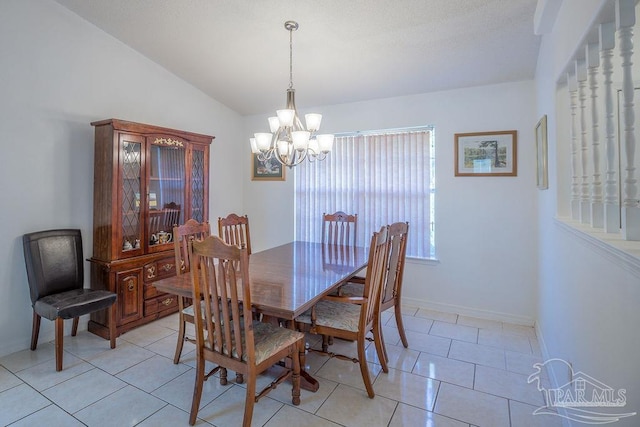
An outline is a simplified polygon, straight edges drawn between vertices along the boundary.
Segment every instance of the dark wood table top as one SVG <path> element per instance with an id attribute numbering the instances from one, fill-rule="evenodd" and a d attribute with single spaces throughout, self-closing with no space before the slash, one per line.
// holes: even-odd
<path id="1" fill-rule="evenodd" d="M 293 319 L 311 307 L 324 296 L 328 294 L 342 282 L 353 276 L 367 264 L 367 250 L 362 247 L 344 247 L 314 243 L 297 241 L 252 254 L 249 262 L 252 304 L 262 313 L 285 319 Z M 191 297 L 191 286 L 189 273 L 154 281 L 153 284 L 159 291 Z"/>

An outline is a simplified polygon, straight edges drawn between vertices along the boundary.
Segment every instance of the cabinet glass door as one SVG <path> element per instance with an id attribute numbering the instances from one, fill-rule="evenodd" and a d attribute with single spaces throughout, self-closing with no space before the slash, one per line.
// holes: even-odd
<path id="1" fill-rule="evenodd" d="M 150 145 L 148 162 L 151 162 L 148 166 L 150 173 L 148 185 L 148 233 L 149 243 L 151 247 L 163 245 L 172 242 L 172 231 L 173 227 L 184 223 L 185 209 L 186 176 L 185 167 L 185 150 L 182 143 L 171 139 L 160 138 Z"/>
<path id="2" fill-rule="evenodd" d="M 199 222 L 205 222 L 205 169 L 206 165 L 205 158 L 205 151 L 196 149 L 192 149 L 191 170 L 191 218 L 192 218 Z"/>
<path id="3" fill-rule="evenodd" d="M 142 160 L 141 155 L 142 141 L 140 137 L 126 135 L 122 135 L 120 139 L 121 147 L 121 174 L 122 178 L 121 185 L 121 195 L 122 199 L 121 208 L 121 233 L 122 239 L 121 244 L 123 253 L 139 250 L 141 245 L 141 170 Z"/>

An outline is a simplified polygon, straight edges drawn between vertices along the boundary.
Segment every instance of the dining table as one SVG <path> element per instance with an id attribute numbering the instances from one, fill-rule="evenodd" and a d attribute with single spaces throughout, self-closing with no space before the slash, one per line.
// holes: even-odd
<path id="1" fill-rule="evenodd" d="M 335 290 L 343 283 L 365 268 L 367 264 L 367 248 L 358 246 L 346 246 L 312 242 L 295 241 L 251 254 L 249 258 L 249 274 L 252 306 L 258 312 L 268 317 L 281 319 L 294 328 L 294 319 L 312 307 L 321 299 Z M 190 298 L 193 296 L 190 273 L 156 280 L 153 284 L 159 291 Z M 304 370 L 300 373 L 302 378 L 301 386 L 308 390 L 317 391 L 319 386 L 317 380 Z"/>

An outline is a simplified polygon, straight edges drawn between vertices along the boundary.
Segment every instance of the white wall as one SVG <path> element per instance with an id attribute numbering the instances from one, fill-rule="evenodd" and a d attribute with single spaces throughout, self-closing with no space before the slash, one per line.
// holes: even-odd
<path id="1" fill-rule="evenodd" d="M 210 218 L 214 219 L 230 211 L 242 209 L 241 182 L 241 151 L 238 145 L 241 127 L 240 116 L 207 96 L 54 2 L 47 0 L 2 0 L 0 4 L 0 126 L 2 132 L 0 171 L 2 210 L 0 232 L 0 356 L 29 346 L 32 315 L 22 249 L 21 235 L 27 232 L 51 228 L 76 227 L 82 229 L 85 258 L 92 254 L 93 130 L 89 122 L 113 117 L 217 136 L 211 148 L 211 187 Z M 41 342 L 53 339 L 53 322 L 42 321 Z M 88 263 L 85 274 L 88 283 Z"/>
<path id="2" fill-rule="evenodd" d="M 548 114 L 550 180 L 548 190 L 538 192 L 539 220 L 539 271 L 537 324 L 545 358 L 560 358 L 571 362 L 575 371 L 581 371 L 616 389 L 623 388 L 627 390 L 627 406 L 611 412 L 640 412 L 640 371 L 637 366 L 640 353 L 640 309 L 640 273 L 609 253 L 587 243 L 580 235 L 569 231 L 555 219 L 557 213 L 567 215 L 570 180 L 568 118 L 568 94 L 562 86 L 557 90 L 556 81 L 603 4 L 614 4 L 603 0 L 564 0 L 552 33 L 543 36 L 536 75 L 537 115 Z M 559 370 L 551 373 L 556 387 L 568 381 L 567 371 Z M 637 426 L 640 422 L 638 415 L 611 425 L 620 426 Z"/>
<path id="3" fill-rule="evenodd" d="M 409 262 L 406 268 L 403 292 L 407 302 L 419 306 L 533 325 L 535 310 L 535 285 L 537 281 L 537 217 L 535 173 L 534 127 L 536 123 L 534 86 L 532 81 L 487 86 L 308 109 L 323 113 L 323 132 L 340 132 L 424 125 L 434 125 L 436 141 L 436 247 L 439 263 L 431 264 Z M 454 177 L 454 133 L 513 129 L 518 130 L 518 177 Z M 289 175 L 286 182 L 250 182 L 249 160 L 247 159 L 245 173 L 245 208 L 252 221 L 252 244 L 258 250 L 289 241 L 293 238 L 293 174 Z M 249 159 L 248 138 L 252 133 L 267 129 L 266 116 L 247 117 L 244 125 L 246 155 Z"/>

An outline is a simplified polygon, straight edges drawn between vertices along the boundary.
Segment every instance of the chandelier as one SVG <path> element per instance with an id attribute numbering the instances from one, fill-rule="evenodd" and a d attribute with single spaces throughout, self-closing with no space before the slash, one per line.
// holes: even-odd
<path id="1" fill-rule="evenodd" d="M 320 126 L 322 115 L 317 113 L 310 113 L 305 115 L 306 130 L 301 123 L 295 104 L 295 91 L 293 87 L 292 54 L 292 33 L 299 28 L 297 21 L 287 21 L 284 25 L 285 29 L 289 31 L 290 63 L 289 69 L 290 73 L 289 88 L 287 89 L 286 108 L 281 110 L 277 110 L 277 116 L 268 118 L 270 132 L 256 133 L 250 140 L 252 153 L 256 154 L 259 161 L 263 162 L 274 158 L 283 165 L 290 168 L 301 163 L 306 157 L 309 161 L 324 160 L 332 149 L 334 138 L 333 134 L 316 134 Z"/>

